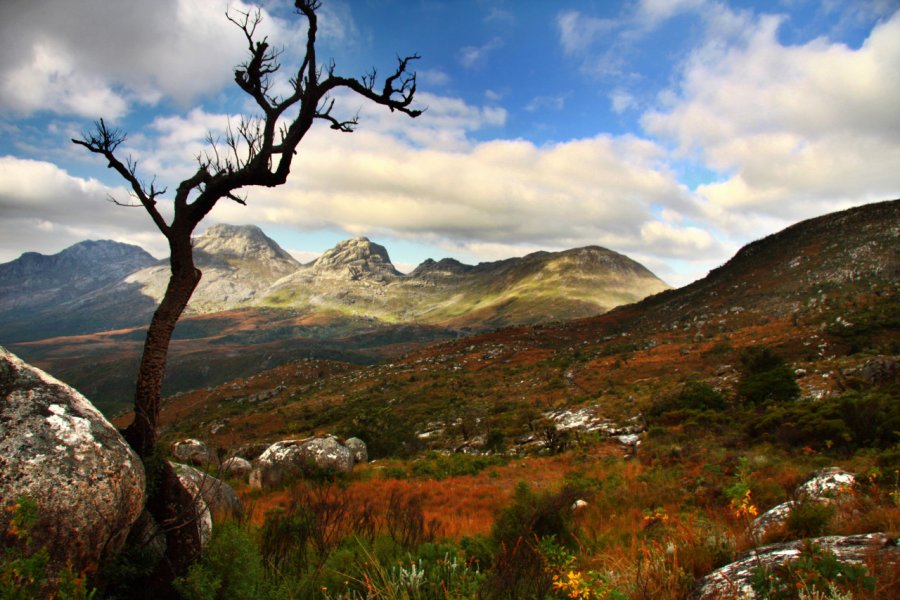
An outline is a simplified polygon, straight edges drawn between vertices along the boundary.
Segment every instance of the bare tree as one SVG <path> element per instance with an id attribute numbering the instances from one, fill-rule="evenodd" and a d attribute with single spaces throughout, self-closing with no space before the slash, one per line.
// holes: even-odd
<path id="1" fill-rule="evenodd" d="M 197 157 L 198 167 L 194 174 L 179 184 L 174 195 L 174 215 L 168 223 L 157 208 L 157 201 L 168 191 L 152 182 L 147 186 L 138 176 L 136 162 L 129 157 L 124 162 L 116 156 L 116 150 L 126 138 L 124 133 L 99 120 L 93 130 L 72 141 L 103 157 L 129 184 L 132 193 L 169 242 L 171 277 L 163 299 L 152 319 L 147 335 L 138 377 L 134 406 L 134 420 L 126 430 L 128 440 L 142 457 L 148 456 L 155 444 L 161 386 L 171 334 L 202 276 L 193 261 L 191 239 L 194 229 L 222 198 L 243 204 L 247 201 L 235 193 L 243 188 L 255 186 L 276 187 L 286 181 L 300 142 L 316 120 L 326 120 L 335 131 L 352 132 L 358 119 L 340 120 L 333 115 L 334 101 L 330 94 L 341 88 L 346 88 L 373 102 L 414 117 L 422 112 L 411 107 L 416 89 L 416 74 L 409 71 L 409 64 L 417 55 L 404 57 L 379 91 L 375 89 L 375 71 L 358 80 L 335 75 L 333 62 L 322 68 L 316 56 L 317 14 L 320 2 L 316 0 L 295 0 L 296 7 L 308 22 L 306 53 L 301 65 L 291 80 L 292 93 L 284 99 L 271 95 L 272 77 L 279 69 L 278 54 L 265 39 L 257 41 L 254 36 L 260 20 L 259 13 L 227 17 L 241 28 L 247 40 L 250 59 L 235 69 L 235 83 L 254 99 L 263 116 L 254 118 L 242 118 L 235 129 L 229 128 L 221 148 L 210 136 L 210 148 L 204 156 Z"/>
<path id="2" fill-rule="evenodd" d="M 163 298 L 150 323 L 141 360 L 134 399 L 134 420 L 123 432 L 128 441 L 146 463 L 156 445 L 162 383 L 172 331 L 201 279 L 201 272 L 194 264 L 191 239 L 195 228 L 217 203 L 224 199 L 246 205 L 246 198 L 237 194 L 240 190 L 255 186 L 275 187 L 285 183 L 301 141 L 317 120 L 324 121 L 337 131 L 352 132 L 357 124 L 357 117 L 343 121 L 334 115 L 334 92 L 345 88 L 372 102 L 415 118 L 423 112 L 412 107 L 416 88 L 416 73 L 410 70 L 410 62 L 419 58 L 417 54 L 400 58 L 395 69 L 377 90 L 375 70 L 357 79 L 338 76 L 333 62 L 321 65 L 316 52 L 319 0 L 295 0 L 296 11 L 308 24 L 305 54 L 299 67 L 290 79 L 289 96 L 278 96 L 273 93 L 274 76 L 280 69 L 279 52 L 271 47 L 266 38 L 258 39 L 257 30 L 261 17 L 259 12 L 227 14 L 227 18 L 237 25 L 245 36 L 249 54 L 248 60 L 234 69 L 234 82 L 251 97 L 261 112 L 259 116 L 241 117 L 235 128 L 229 127 L 222 141 L 208 137 L 209 149 L 197 159 L 197 170 L 175 188 L 172 219 L 168 223 L 156 205 L 168 190 L 157 186 L 154 179 L 147 185 L 138 174 L 137 163 L 131 157 L 121 160 L 115 152 L 127 137 L 124 133 L 100 120 L 80 138 L 71 141 L 101 156 L 129 184 L 131 194 L 146 211 L 169 243 L 171 276 Z M 151 496 L 147 504 L 151 511 L 154 500 Z M 159 499 L 159 505 L 169 504 L 169 500 Z M 171 481 L 173 472 L 163 478 Z"/>

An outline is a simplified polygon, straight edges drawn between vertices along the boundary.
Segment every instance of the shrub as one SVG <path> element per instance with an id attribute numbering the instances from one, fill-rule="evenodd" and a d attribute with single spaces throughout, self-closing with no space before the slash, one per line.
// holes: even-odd
<path id="1" fill-rule="evenodd" d="M 381 458 L 390 456 L 401 457 L 408 457 L 413 455 L 422 448 L 422 443 L 416 434 L 414 426 L 403 418 L 402 411 L 393 410 L 390 406 L 375 407 L 365 406 L 359 406 L 350 426 L 343 432 L 346 437 L 358 437 L 366 443 L 370 458 Z"/>
<path id="2" fill-rule="evenodd" d="M 660 417 L 672 413 L 688 411 L 720 411 L 726 408 L 726 400 L 722 394 L 707 384 L 696 381 L 689 381 L 683 385 L 677 393 L 657 402 L 651 406 L 648 415 L 652 418 Z"/>
<path id="3" fill-rule="evenodd" d="M 751 422 L 748 432 L 753 436 L 769 436 L 785 445 L 797 447 L 808 446 L 825 450 L 851 452 L 864 448 L 888 449 L 900 439 L 900 405 L 890 389 L 864 392 L 848 392 L 839 397 L 825 399 L 786 406 L 773 406 L 762 416 Z"/>
<path id="4" fill-rule="evenodd" d="M 540 540 L 552 536 L 561 546 L 572 546 L 575 540 L 572 530 L 572 503 L 582 495 L 581 491 L 566 487 L 557 492 L 535 493 L 524 483 L 520 483 L 516 488 L 511 505 L 499 513 L 493 527 L 491 537 L 495 552 L 493 570 L 487 585 L 492 596 L 506 598 L 542 598 L 551 590 L 552 581 L 539 550 Z"/>
<path id="5" fill-rule="evenodd" d="M 746 349 L 741 355 L 741 378 L 738 385 L 737 394 L 739 399 L 752 405 L 759 405 L 771 402 L 787 402 L 797 399 L 800 395 L 800 389 L 795 380 L 793 372 L 783 359 L 768 348 L 760 347 L 752 347 Z"/>
<path id="6" fill-rule="evenodd" d="M 414 548 L 424 543 L 434 541 L 437 534 L 438 522 L 434 519 L 426 521 L 422 505 L 424 496 L 420 494 L 405 495 L 394 488 L 389 496 L 388 505 L 385 517 L 385 525 L 392 539 L 398 544 L 406 548 Z"/>
<path id="7" fill-rule="evenodd" d="M 835 512 L 834 506 L 824 502 L 806 499 L 795 502 L 785 521 L 785 530 L 789 535 L 791 539 L 825 536 Z"/>
<path id="8" fill-rule="evenodd" d="M 49 553 L 46 547 L 37 548 L 31 534 L 38 521 L 38 508 L 36 502 L 23 496 L 17 502 L 1 508 L 12 515 L 3 536 L 3 545 L 0 554 L 0 600 L 28 600 L 33 598 L 50 597 L 60 600 L 89 600 L 95 596 L 95 590 L 86 587 L 85 579 L 68 568 L 57 571 L 51 567 Z"/>
<path id="9" fill-rule="evenodd" d="M 187 574 L 175 580 L 176 590 L 187 600 L 253 600 L 265 597 L 266 593 L 262 558 L 254 541 L 247 532 L 234 523 L 224 522 L 215 527 L 212 538 L 200 561 L 191 566 Z"/>

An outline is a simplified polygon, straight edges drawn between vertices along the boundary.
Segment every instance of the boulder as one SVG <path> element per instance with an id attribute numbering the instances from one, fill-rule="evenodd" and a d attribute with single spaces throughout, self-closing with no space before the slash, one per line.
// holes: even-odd
<path id="1" fill-rule="evenodd" d="M 817 471 L 811 475 L 809 479 L 797 488 L 794 495 L 800 502 L 814 502 L 829 503 L 838 499 L 855 485 L 856 481 L 855 476 L 835 466 Z M 794 500 L 790 500 L 772 508 L 756 518 L 751 525 L 754 534 L 757 539 L 763 538 L 766 534 L 783 525 L 798 502 Z"/>
<path id="2" fill-rule="evenodd" d="M 878 356 L 869 360 L 861 367 L 860 374 L 864 381 L 872 385 L 884 385 L 897 382 L 900 377 L 900 362 L 896 357 Z"/>
<path id="3" fill-rule="evenodd" d="M 244 458 L 237 456 L 226 459 L 222 464 L 220 468 L 221 474 L 226 477 L 232 477 L 238 479 L 246 479 L 252 471 L 252 464 Z"/>
<path id="4" fill-rule="evenodd" d="M 190 466 L 176 463 L 171 463 L 176 470 L 180 480 L 189 491 L 199 492 L 207 505 L 213 517 L 217 518 L 221 517 L 239 519 L 243 516 L 243 504 L 234 489 L 227 483 L 211 475 Z"/>
<path id="5" fill-rule="evenodd" d="M 367 447 L 364 441 L 356 437 L 352 437 L 344 441 L 344 444 L 350 451 L 355 464 L 363 464 L 368 462 L 368 454 Z"/>
<path id="6" fill-rule="evenodd" d="M 309 439 L 301 445 L 301 451 L 306 459 L 311 459 L 318 469 L 343 473 L 348 473 L 352 471 L 354 464 L 354 460 L 351 450 L 338 442 L 334 436 Z"/>
<path id="7" fill-rule="evenodd" d="M 320 438 L 309 438 L 301 440 L 284 440 L 273 444 L 254 461 L 254 468 L 250 475 L 250 486 L 257 488 L 267 488 L 276 487 L 292 479 L 298 478 L 310 473 L 313 469 L 347 473 L 351 471 L 354 463 L 351 451 L 331 436 Z"/>
<path id="8" fill-rule="evenodd" d="M 196 466 L 208 466 L 214 462 L 214 456 L 206 444 L 200 440 L 196 439 L 185 439 L 172 444 L 171 448 L 172 454 L 177 461 Z"/>
<path id="9" fill-rule="evenodd" d="M 763 565 L 771 568 L 795 559 L 800 555 L 805 543 L 809 543 L 834 553 L 840 562 L 873 563 L 883 565 L 896 565 L 900 559 L 900 548 L 895 540 L 882 532 L 848 536 L 831 536 L 764 546 L 746 553 L 738 560 L 715 571 L 699 581 L 693 597 L 698 600 L 711 600 L 723 598 L 740 598 L 746 600 L 759 598 L 754 592 L 750 583 L 754 570 Z"/>
<path id="10" fill-rule="evenodd" d="M 75 390 L 40 370 L 27 364 L 0 347 L 0 494 L 0 534 L 8 532 L 15 505 L 20 498 L 28 498 L 37 504 L 38 520 L 30 533 L 37 547 L 46 546 L 51 560 L 50 569 L 55 571 L 69 563 L 76 572 L 94 567 L 121 547 L 144 506 L 145 476 L 141 461 L 117 431 L 87 399 Z"/>

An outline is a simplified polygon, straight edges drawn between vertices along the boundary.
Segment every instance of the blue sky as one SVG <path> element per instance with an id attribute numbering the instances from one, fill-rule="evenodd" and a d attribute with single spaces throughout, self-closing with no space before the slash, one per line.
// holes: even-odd
<path id="1" fill-rule="evenodd" d="M 418 101 L 427 112 L 415 121 L 347 95 L 336 96 L 336 113 L 360 116 L 360 127 L 351 135 L 316 127 L 304 140 L 289 183 L 274 190 L 248 190 L 248 207 L 222 202 L 203 223 L 254 223 L 305 262 L 345 238 L 362 234 L 387 247 L 400 270 L 409 270 L 424 259 L 451 256 L 469 263 L 595 244 L 633 256 L 674 286 L 686 284 L 727 260 L 740 246 L 805 218 L 900 195 L 900 1 L 776 0 L 765 2 L 710 0 L 533 1 L 471 0 L 322 0 L 319 57 L 333 57 L 338 74 L 390 73 L 398 55 L 418 53 Z M 245 58 L 242 33 L 225 19 L 225 10 L 249 10 L 250 4 L 215 0 L 6 0 L 0 4 L 0 36 L 4 52 L 0 84 L 0 263 L 29 251 L 54 253 L 80 240 L 106 238 L 142 245 L 160 258 L 166 255 L 164 240 L 141 210 L 116 207 L 107 199 L 127 200 L 126 188 L 103 163 L 68 141 L 101 116 L 130 134 L 121 152 L 139 161 L 139 175 L 173 188 L 193 170 L 208 131 L 215 135 L 249 107 L 232 80 L 232 68 Z M 269 41 L 282 48 L 285 72 L 300 61 L 306 31 L 289 3 L 266 0 L 260 4 Z"/>

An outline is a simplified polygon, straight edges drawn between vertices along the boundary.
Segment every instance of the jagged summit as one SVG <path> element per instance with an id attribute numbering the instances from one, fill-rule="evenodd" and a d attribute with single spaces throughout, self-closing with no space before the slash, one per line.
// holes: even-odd
<path id="1" fill-rule="evenodd" d="M 439 261 L 435 261 L 429 258 L 416 267 L 408 276 L 412 278 L 420 278 L 427 279 L 431 278 L 452 277 L 469 272 L 473 267 L 466 265 L 455 259 L 451 258 L 444 258 Z"/>
<path id="2" fill-rule="evenodd" d="M 295 259 L 270 238 L 264 234 L 260 228 L 254 225 L 245 225 L 239 226 L 224 224 L 217 224 L 207 229 L 205 233 L 195 241 L 195 249 L 226 260 L 231 259 L 245 259 L 286 261 L 288 263 L 296 263 Z"/>
<path id="3" fill-rule="evenodd" d="M 333 248 L 327 251 L 311 264 L 311 268 L 317 273 L 324 273 L 347 274 L 353 279 L 369 275 L 381 277 L 394 278 L 402 276 L 392 263 L 385 247 L 374 243 L 365 237 L 358 237 L 340 242 Z"/>

